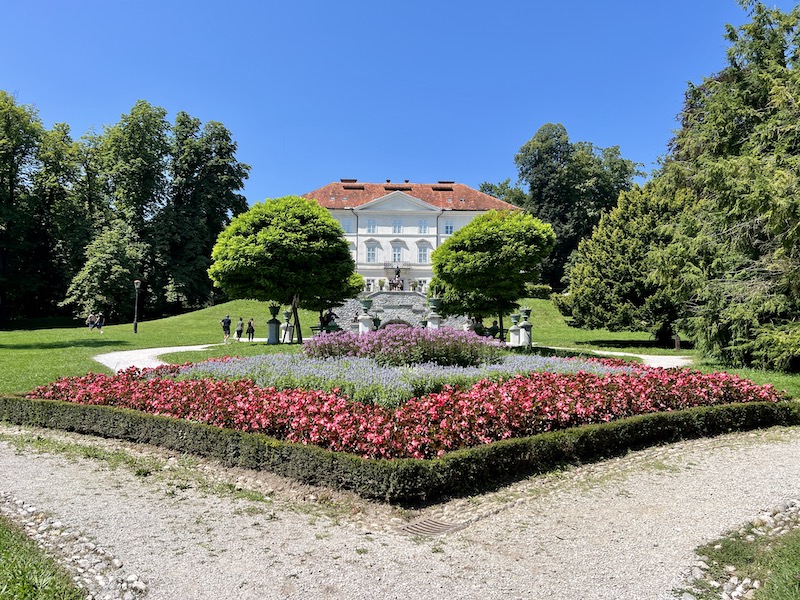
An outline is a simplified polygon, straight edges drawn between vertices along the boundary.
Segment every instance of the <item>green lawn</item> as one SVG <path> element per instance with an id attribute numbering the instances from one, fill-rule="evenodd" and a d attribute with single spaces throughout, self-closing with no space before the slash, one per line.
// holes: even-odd
<path id="1" fill-rule="evenodd" d="M 108 352 L 148 348 L 221 343 L 223 339 L 220 321 L 225 315 L 230 315 L 235 324 L 240 315 L 246 321 L 251 317 L 256 319 L 256 337 L 267 337 L 267 321 L 270 317 L 266 302 L 238 300 L 179 316 L 138 323 L 138 333 L 134 335 L 132 324 L 106 325 L 103 335 L 80 324 L 69 327 L 0 331 L 0 393 L 24 393 L 36 386 L 50 382 L 62 376 L 80 375 L 89 372 L 110 372 L 91 358 L 96 355 Z M 303 336 L 311 335 L 310 326 L 317 323 L 317 314 L 306 311 L 300 311 Z M 217 353 L 231 353 L 236 344 L 232 343 L 220 348 Z M 268 347 L 263 344 L 255 344 L 263 349 Z M 188 360 L 185 356 L 180 362 Z"/>
<path id="2" fill-rule="evenodd" d="M 81 600 L 86 594 L 76 587 L 67 571 L 44 553 L 26 534 L 23 529 L 5 517 L 0 515 L 0 598 L 11 600 Z"/>
<path id="3" fill-rule="evenodd" d="M 630 332 L 626 331 L 612 332 L 606 329 L 592 330 L 584 330 L 569 326 L 558 310 L 550 300 L 529 299 L 520 304 L 531 308 L 532 339 L 536 344 L 553 347 L 567 347 L 583 349 L 601 349 L 642 354 L 669 354 L 692 355 L 693 351 L 684 349 L 678 353 L 671 348 L 663 348 L 657 347 L 651 335 L 646 332 Z M 510 321 L 502 323 L 506 328 L 510 326 Z"/>

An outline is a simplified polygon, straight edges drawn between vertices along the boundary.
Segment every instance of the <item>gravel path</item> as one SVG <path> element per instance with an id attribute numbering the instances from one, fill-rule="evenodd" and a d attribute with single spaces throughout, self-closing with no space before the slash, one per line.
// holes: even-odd
<path id="1" fill-rule="evenodd" d="M 223 469 L 211 462 L 187 460 L 155 448 L 71 434 L 2 426 L 0 430 L 0 504 L 13 509 L 36 530 L 49 527 L 66 540 L 78 537 L 104 553 L 111 579 L 133 582 L 126 593 L 106 596 L 160 600 L 309 598 L 374 599 L 460 598 L 465 599 L 667 599 L 696 563 L 694 549 L 786 501 L 800 498 L 800 428 L 777 428 L 652 448 L 617 459 L 526 480 L 492 493 L 417 510 L 402 510 L 294 483 L 269 474 Z M 117 451 L 153 460 L 147 470 L 110 466 L 104 461 L 76 457 L 15 442 L 24 435 Z M 439 536 L 405 536 L 398 527 L 420 521 L 461 525 L 460 530 Z M 232 495 L 234 489 L 264 493 L 266 502 Z M 79 551 L 69 543 L 61 544 L 68 556 Z"/>
<path id="2" fill-rule="evenodd" d="M 112 370 L 117 371 L 133 366 L 141 368 L 154 367 L 167 364 L 157 358 L 161 355 L 186 351 L 200 351 L 219 344 L 206 344 L 204 345 L 144 349 L 125 351 L 119 351 L 97 355 L 94 359 Z M 688 356 L 664 355 L 642 355 L 623 352 L 605 351 L 590 351 L 602 356 L 623 357 L 632 357 L 641 358 L 645 365 L 664 368 L 683 367 L 691 364 L 692 358 Z M 256 338 L 254 342 L 267 342 L 266 338 Z M 562 350 L 576 350 L 573 348 L 555 348 Z"/>

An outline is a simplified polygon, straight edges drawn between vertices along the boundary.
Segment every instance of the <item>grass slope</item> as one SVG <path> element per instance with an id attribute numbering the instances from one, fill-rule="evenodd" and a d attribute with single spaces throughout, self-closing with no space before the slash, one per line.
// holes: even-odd
<path id="1" fill-rule="evenodd" d="M 139 323 L 137 335 L 130 323 L 106 326 L 102 335 L 95 331 L 90 333 L 85 326 L 45 329 L 0 331 L 0 393 L 24 393 L 36 386 L 50 382 L 62 376 L 80 375 L 89 372 L 109 372 L 106 368 L 91 358 L 96 355 L 108 352 L 150 348 L 221 343 L 223 339 L 220 321 L 225 315 L 230 315 L 235 324 L 240 315 L 246 321 L 250 318 L 256 318 L 256 337 L 267 337 L 267 321 L 270 317 L 266 302 L 237 300 L 182 315 Z M 317 315 L 307 311 L 299 311 L 304 336 L 310 335 L 310 326 L 316 324 Z"/>

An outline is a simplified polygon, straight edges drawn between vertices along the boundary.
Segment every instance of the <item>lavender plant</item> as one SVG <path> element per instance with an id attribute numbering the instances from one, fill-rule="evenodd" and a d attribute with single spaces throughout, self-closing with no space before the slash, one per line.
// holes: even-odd
<path id="1" fill-rule="evenodd" d="M 499 362 L 503 343 L 480 336 L 471 331 L 460 331 L 450 328 L 428 329 L 401 327 L 389 327 L 362 335 L 347 331 L 322 334 L 304 343 L 303 352 L 310 358 L 330 358 L 347 356 L 371 358 L 381 365 L 394 366 L 433 363 L 442 366 L 477 366 Z"/>
<path id="2" fill-rule="evenodd" d="M 636 366 L 611 366 L 595 360 L 570 359 L 532 355 L 502 355 L 496 363 L 470 367 L 451 366 L 445 367 L 432 362 L 398 366 L 383 366 L 375 359 L 354 356 L 311 358 L 298 354 L 276 354 L 208 361 L 181 367 L 177 376 L 181 378 L 250 379 L 260 387 L 318 389 L 329 391 L 337 388 L 355 401 L 379 404 L 390 407 L 395 407 L 414 397 L 441 391 L 446 386 L 466 388 L 481 379 L 502 380 L 521 374 L 544 371 L 571 373 L 582 371 L 601 375 L 612 372 L 633 372 Z"/>

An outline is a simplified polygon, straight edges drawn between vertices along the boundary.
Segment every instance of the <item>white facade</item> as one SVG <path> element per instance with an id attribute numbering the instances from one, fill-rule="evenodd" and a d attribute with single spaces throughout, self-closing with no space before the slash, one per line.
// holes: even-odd
<path id="1" fill-rule="evenodd" d="M 473 211 L 441 209 L 401 191 L 394 191 L 359 206 L 328 209 L 333 217 L 343 226 L 356 266 L 356 271 L 365 278 L 368 290 L 376 290 L 380 280 L 384 279 L 387 287 L 399 268 L 404 291 L 412 290 L 412 282 L 416 283 L 419 291 L 424 291 L 432 276 L 431 255 L 448 237 L 485 211 Z"/>

